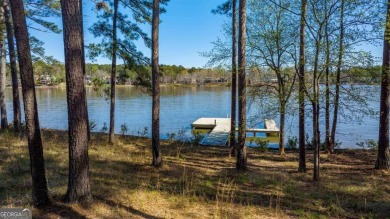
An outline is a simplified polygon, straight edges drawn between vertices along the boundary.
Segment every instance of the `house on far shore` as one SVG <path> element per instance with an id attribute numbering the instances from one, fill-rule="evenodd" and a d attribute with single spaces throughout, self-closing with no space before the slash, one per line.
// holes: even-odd
<path id="1" fill-rule="evenodd" d="M 39 78 L 39 82 L 43 85 L 48 85 L 52 84 L 52 81 L 50 76 L 48 75 L 40 75 Z"/>
<path id="2" fill-rule="evenodd" d="M 91 84 L 92 83 L 91 76 L 90 75 L 86 75 L 85 78 L 85 83 L 87 84 Z"/>
<path id="3" fill-rule="evenodd" d="M 209 77 L 205 77 L 204 82 L 205 84 L 210 83 L 223 83 L 228 81 L 224 78 L 217 78 Z"/>
<path id="4" fill-rule="evenodd" d="M 217 81 L 211 77 L 205 77 L 204 82 L 205 83 L 213 83 Z"/>
<path id="5" fill-rule="evenodd" d="M 186 77 L 181 81 L 178 83 L 189 84 L 196 84 L 197 82 L 195 78 L 187 77 Z"/>

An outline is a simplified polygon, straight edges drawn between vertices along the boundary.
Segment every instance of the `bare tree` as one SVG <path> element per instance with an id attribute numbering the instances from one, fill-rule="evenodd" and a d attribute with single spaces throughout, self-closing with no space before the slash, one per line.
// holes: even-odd
<path id="1" fill-rule="evenodd" d="M 81 6 L 82 0 L 61 0 L 61 6 L 63 21 L 63 27 L 65 58 L 66 80 L 67 93 L 69 138 L 69 165 L 68 188 L 66 196 L 66 200 L 70 202 L 86 200 L 91 199 L 89 177 L 88 139 L 88 124 L 86 98 L 84 79 L 84 64 L 83 33 L 82 34 L 83 27 Z"/>
<path id="2" fill-rule="evenodd" d="M 305 25 L 307 5 L 307 0 L 301 0 L 301 7 L 300 30 L 300 35 L 299 58 L 299 165 L 298 172 L 306 172 L 306 162 L 305 139 Z"/>
<path id="3" fill-rule="evenodd" d="M 44 162 L 42 141 L 41 136 L 38 115 L 34 80 L 32 63 L 29 40 L 23 2 L 22 0 L 11 0 L 11 8 L 15 34 L 17 46 L 22 87 L 27 135 L 30 158 L 30 164 L 32 180 L 32 197 L 34 205 L 39 206 L 46 204 L 48 201 L 48 193 Z"/>
<path id="4" fill-rule="evenodd" d="M 285 156 L 285 136 L 287 107 L 294 88 L 295 80 L 297 75 L 290 67 L 292 63 L 297 67 L 296 48 L 298 43 L 297 23 L 297 19 L 291 18 L 291 15 L 283 8 L 290 8 L 289 4 L 282 4 L 281 0 L 278 1 L 278 5 L 264 1 L 250 1 L 251 12 L 248 21 L 248 40 L 249 60 L 252 65 L 258 65 L 266 67 L 273 73 L 276 78 L 277 84 L 267 83 L 261 83 L 263 84 L 250 90 L 256 96 L 276 96 L 278 108 L 280 128 L 279 143 L 279 152 L 281 156 Z M 275 106 L 270 106 L 266 108 L 272 108 Z M 268 105 L 266 102 L 264 105 Z"/>
<path id="5" fill-rule="evenodd" d="M 330 135 L 329 143 L 327 148 L 330 153 L 333 153 L 334 148 L 335 144 L 336 129 L 337 127 L 338 116 L 340 97 L 341 72 L 342 62 L 343 64 L 344 43 L 344 0 L 341 0 L 340 15 L 340 30 L 339 43 L 338 60 L 336 70 L 336 77 L 335 92 L 334 103 L 333 116 L 332 127 Z"/>

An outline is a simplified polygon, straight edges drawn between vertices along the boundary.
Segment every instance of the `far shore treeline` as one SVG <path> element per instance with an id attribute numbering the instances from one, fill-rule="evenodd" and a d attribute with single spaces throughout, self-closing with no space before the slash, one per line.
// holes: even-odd
<path id="1" fill-rule="evenodd" d="M 160 64 L 160 78 L 161 84 L 206 84 L 208 83 L 231 84 L 231 75 L 230 70 L 222 67 L 195 67 L 187 68 L 180 65 L 168 65 Z M 46 60 L 38 59 L 33 62 L 34 74 L 34 78 L 37 85 L 55 85 L 65 83 L 65 64 L 53 59 Z M 343 83 L 373 85 L 380 85 L 381 65 L 364 66 L 361 66 L 344 69 L 345 76 L 342 80 Z M 104 64 L 86 63 L 86 83 L 92 85 L 99 82 L 110 83 L 111 64 Z M 151 67 L 145 66 L 147 74 L 137 74 L 137 69 L 130 69 L 123 64 L 117 64 L 117 84 L 128 85 L 138 85 L 139 76 L 143 76 L 146 79 L 151 79 Z M 248 69 L 247 78 L 249 86 L 269 82 L 276 82 L 276 77 L 265 70 L 260 70 L 257 68 L 253 67 Z M 7 68 L 7 85 L 10 86 L 11 76 L 10 68 Z M 319 81 L 325 83 L 324 77 Z"/>

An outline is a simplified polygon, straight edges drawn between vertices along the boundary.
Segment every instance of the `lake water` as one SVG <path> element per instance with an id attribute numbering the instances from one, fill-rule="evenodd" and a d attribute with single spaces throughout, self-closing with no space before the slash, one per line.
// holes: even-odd
<path id="1" fill-rule="evenodd" d="M 195 87 L 173 86 L 161 87 L 161 138 L 167 138 L 167 133 L 177 133 L 181 130 L 185 130 L 187 136 L 191 136 L 191 123 L 201 117 L 230 117 L 230 87 Z M 122 124 L 126 124 L 128 128 L 127 134 L 136 135 L 144 134 L 145 126 L 149 130 L 145 133 L 150 136 L 151 120 L 151 112 L 152 98 L 138 87 L 117 87 L 115 132 L 120 133 Z M 67 129 L 67 116 L 66 93 L 65 87 L 57 88 L 40 88 L 36 89 L 40 123 L 42 128 Z M 342 142 L 342 148 L 349 147 L 355 147 L 356 142 L 360 142 L 369 139 L 377 139 L 378 133 L 378 119 L 376 115 L 373 117 L 364 117 L 360 123 L 356 122 L 340 123 L 338 127 L 338 134 L 336 138 Z M 98 96 L 91 88 L 87 88 L 88 107 L 90 120 L 96 122 L 96 127 L 94 131 L 98 131 L 103 127 L 105 123 L 109 124 L 109 102 L 102 97 Z M 298 135 L 298 120 L 296 116 L 290 115 L 288 118 L 286 136 Z M 7 88 L 6 92 L 7 104 L 8 121 L 11 122 L 13 117 L 12 113 L 11 88 Z M 259 116 L 260 108 L 256 103 L 248 104 L 248 119 Z M 374 109 L 379 109 L 379 92 L 371 100 L 370 104 Z M 263 125 L 261 121 L 252 122 L 252 126 L 262 127 Z M 308 117 L 307 122 L 307 132 L 310 133 L 310 120 Z M 275 121 L 279 124 L 278 117 L 274 117 Z"/>

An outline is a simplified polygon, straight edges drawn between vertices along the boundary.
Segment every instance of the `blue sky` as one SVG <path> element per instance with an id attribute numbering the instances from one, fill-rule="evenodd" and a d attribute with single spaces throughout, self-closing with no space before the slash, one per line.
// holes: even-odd
<path id="1" fill-rule="evenodd" d="M 199 52 L 209 51 L 213 48 L 211 42 L 215 41 L 218 37 L 223 38 L 222 24 L 231 20 L 224 16 L 211 14 L 211 10 L 215 8 L 225 0 L 171 0 L 166 8 L 168 12 L 160 16 L 162 21 L 160 28 L 160 64 L 169 64 L 182 65 L 186 67 L 204 67 L 208 59 L 201 56 Z M 54 57 L 64 63 L 63 37 L 62 34 L 44 33 L 31 30 L 30 33 L 45 42 L 46 54 Z M 92 10 L 93 4 L 90 0 L 84 0 L 84 15 L 85 37 L 85 44 L 87 44 L 100 41 L 96 39 L 88 32 L 88 28 L 96 21 L 95 14 Z M 382 47 L 364 46 L 359 47 L 362 49 L 371 51 L 374 56 L 381 56 Z M 141 43 L 137 43 L 138 48 L 147 56 L 150 57 L 150 50 Z M 103 58 L 98 58 L 96 63 L 103 64 L 109 64 L 110 60 Z M 150 25 L 145 25 L 144 29 L 147 34 L 151 32 Z M 55 18 L 54 20 L 61 28 L 62 24 L 60 18 Z M 87 62 L 92 62 L 88 59 Z"/>
<path id="2" fill-rule="evenodd" d="M 211 14 L 211 10 L 224 1 L 222 0 L 171 0 L 167 7 L 167 13 L 161 15 L 162 22 L 160 26 L 160 64 L 169 64 L 182 65 L 186 67 L 202 67 L 206 64 L 207 59 L 199 55 L 199 52 L 209 51 L 212 47 L 211 42 L 222 36 L 223 34 L 221 26 L 228 18 L 224 16 Z M 44 33 L 31 30 L 30 33 L 45 42 L 46 54 L 54 57 L 62 62 L 64 61 L 63 40 L 62 34 Z M 92 10 L 93 3 L 89 0 L 84 0 L 84 13 L 85 45 L 95 42 L 100 42 L 88 32 L 88 28 L 96 21 L 95 14 Z M 138 48 L 147 56 L 150 57 L 150 50 L 141 43 L 137 43 Z M 111 63 L 109 59 L 103 58 L 99 58 L 96 63 L 103 64 Z M 57 18 L 52 20 L 62 28 L 61 20 Z M 151 27 L 145 25 L 144 29 L 146 33 L 151 33 Z M 87 62 L 91 62 L 89 59 Z"/>

